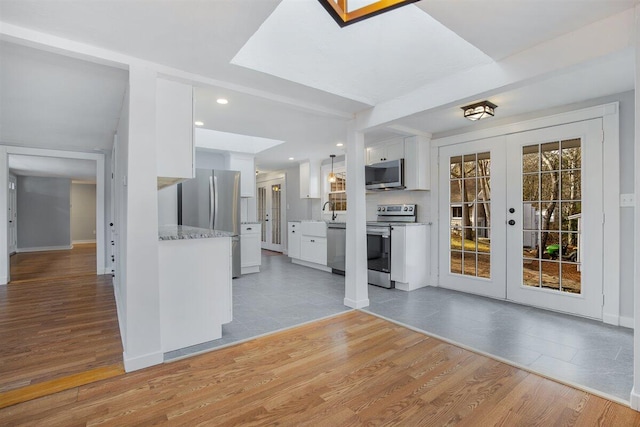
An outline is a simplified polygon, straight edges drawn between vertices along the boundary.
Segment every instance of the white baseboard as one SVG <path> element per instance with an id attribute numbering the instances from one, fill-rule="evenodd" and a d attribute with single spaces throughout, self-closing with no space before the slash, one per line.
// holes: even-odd
<path id="1" fill-rule="evenodd" d="M 611 325 L 618 326 L 620 321 L 620 316 L 611 314 L 603 313 L 603 317 L 602 319 L 603 323 Z"/>
<path id="2" fill-rule="evenodd" d="M 624 327 L 634 329 L 634 318 L 632 317 L 628 317 L 620 316 L 619 321 L 619 325 Z"/>
<path id="3" fill-rule="evenodd" d="M 291 258 L 291 263 L 312 268 L 327 272 L 332 272 L 331 268 L 324 265 L 319 264 L 302 260 L 295 258 Z"/>
<path id="4" fill-rule="evenodd" d="M 636 411 L 640 411 L 640 394 L 636 388 L 634 387 L 631 392 L 630 399 L 630 407 Z"/>
<path id="5" fill-rule="evenodd" d="M 356 301 L 348 298 L 344 298 L 344 302 L 343 300 L 344 305 L 355 309 L 359 309 L 362 308 L 367 307 L 370 305 L 369 298 L 365 299 Z"/>
<path id="6" fill-rule="evenodd" d="M 0 285 L 7 285 L 8 283 L 8 277 L 6 276 L 2 276 L 4 277 L 0 277 Z"/>
<path id="7" fill-rule="evenodd" d="M 259 273 L 260 269 L 260 266 L 250 266 L 246 267 L 241 267 L 241 274 L 248 274 L 255 273 Z"/>
<path id="8" fill-rule="evenodd" d="M 73 239 L 72 244 L 77 244 L 92 243 L 96 243 L 96 239 L 91 239 L 87 240 L 74 240 Z"/>
<path id="9" fill-rule="evenodd" d="M 17 253 L 37 252 L 46 251 L 50 251 L 69 250 L 73 248 L 72 244 L 67 246 L 59 246 L 41 247 L 19 248 L 15 249 Z"/>
<path id="10" fill-rule="evenodd" d="M 127 351 L 123 352 L 123 358 L 125 370 L 126 372 L 130 372 L 146 368 L 152 366 L 162 364 L 164 361 L 164 357 L 163 353 L 160 349 L 159 351 L 135 357 L 129 357 L 126 352 Z"/>

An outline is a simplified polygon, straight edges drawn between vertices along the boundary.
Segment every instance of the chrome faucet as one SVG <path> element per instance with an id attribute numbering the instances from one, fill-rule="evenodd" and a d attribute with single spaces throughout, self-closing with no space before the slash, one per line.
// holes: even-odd
<path id="1" fill-rule="evenodd" d="M 324 211 L 327 205 L 328 204 L 329 204 L 332 210 L 332 221 L 335 221 L 336 217 L 337 219 L 337 215 L 335 212 L 335 203 L 331 201 L 326 201 L 328 202 L 325 202 L 322 208 L 322 211 Z"/>

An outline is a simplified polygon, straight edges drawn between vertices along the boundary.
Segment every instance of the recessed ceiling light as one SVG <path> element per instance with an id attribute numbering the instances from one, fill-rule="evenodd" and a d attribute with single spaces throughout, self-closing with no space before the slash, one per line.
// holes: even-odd
<path id="1" fill-rule="evenodd" d="M 224 105 L 228 104 L 228 100 L 224 98 L 220 98 L 216 100 L 217 103 L 223 105 Z"/>
<path id="2" fill-rule="evenodd" d="M 290 161 L 294 160 L 294 157 L 289 157 L 289 159 Z"/>
<path id="3" fill-rule="evenodd" d="M 337 143 L 336 146 L 338 147 L 342 147 L 343 145 L 343 143 Z"/>
<path id="4" fill-rule="evenodd" d="M 205 124 L 201 121 L 196 121 L 193 123 L 197 126 L 202 126 Z"/>

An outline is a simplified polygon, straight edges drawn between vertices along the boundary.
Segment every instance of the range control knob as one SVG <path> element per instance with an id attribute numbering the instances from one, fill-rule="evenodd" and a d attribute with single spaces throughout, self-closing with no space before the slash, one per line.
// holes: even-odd
<path id="1" fill-rule="evenodd" d="M 413 207 L 409 207 L 409 211 L 413 211 Z"/>
<path id="2" fill-rule="evenodd" d="M 404 211 L 408 211 L 408 207 L 405 206 L 403 209 Z"/>
<path id="3" fill-rule="evenodd" d="M 379 207 L 378 206 L 377 211 L 381 211 L 382 209 L 383 208 Z"/>

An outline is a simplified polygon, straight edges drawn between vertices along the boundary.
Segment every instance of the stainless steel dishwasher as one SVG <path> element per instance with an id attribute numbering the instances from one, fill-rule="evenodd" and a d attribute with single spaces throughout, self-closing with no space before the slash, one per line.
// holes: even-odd
<path id="1" fill-rule="evenodd" d="M 327 265 L 331 268 L 333 273 L 344 275 L 345 273 L 346 257 L 346 223 L 333 222 L 329 222 L 327 226 Z"/>

